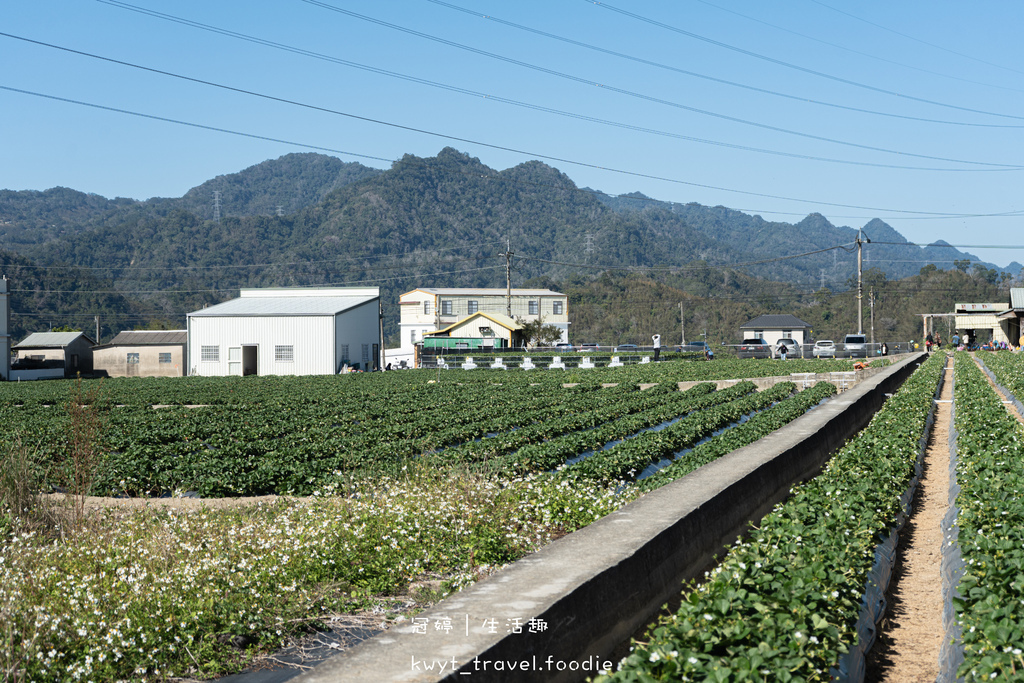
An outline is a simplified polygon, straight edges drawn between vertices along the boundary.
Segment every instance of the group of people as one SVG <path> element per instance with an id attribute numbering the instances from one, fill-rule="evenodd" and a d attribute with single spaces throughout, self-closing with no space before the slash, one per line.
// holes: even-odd
<path id="1" fill-rule="evenodd" d="M 937 333 L 933 336 L 932 334 L 928 334 L 925 341 L 926 351 L 930 353 L 933 349 L 936 350 L 941 349 L 942 339 L 940 335 Z M 958 338 L 954 333 L 952 340 L 954 347 L 956 347 Z"/>
<path id="2" fill-rule="evenodd" d="M 953 348 L 958 350 L 969 349 L 971 341 L 970 333 L 966 332 L 961 336 L 954 332 L 950 340 Z M 938 334 L 933 335 L 928 334 L 925 341 L 926 350 L 930 352 L 934 349 L 940 349 L 942 344 L 941 336 Z M 1004 341 L 1002 348 L 1009 348 Z M 998 344 L 993 341 L 993 345 Z"/>

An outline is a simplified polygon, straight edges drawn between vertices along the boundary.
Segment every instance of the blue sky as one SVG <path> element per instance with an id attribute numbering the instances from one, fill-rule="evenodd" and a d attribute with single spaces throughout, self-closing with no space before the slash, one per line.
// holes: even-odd
<path id="1" fill-rule="evenodd" d="M 841 3 L 811 0 L 771 3 L 682 0 L 602 3 L 586 0 L 496 2 L 492 0 L 293 0 L 247 2 L 53 0 L 5 3 L 0 40 L 0 132 L 0 188 L 20 190 L 64 186 L 109 197 L 179 196 L 201 182 L 290 152 L 335 150 L 336 157 L 382 168 L 406 153 L 429 157 L 450 145 L 499 170 L 538 157 L 582 185 L 615 194 L 637 191 L 661 200 L 726 206 L 790 223 L 816 211 L 836 224 L 858 227 L 878 216 L 913 241 L 1004 247 L 964 249 L 1001 266 L 1024 259 L 1021 236 L 1024 117 L 1024 64 L 1019 29 L 1024 23 L 1024 3 L 999 2 L 978 6 L 942 1 Z M 75 50 L 305 105 L 285 103 L 67 52 Z M 83 106 L 65 99 L 282 141 L 270 141 Z M 138 11 L 157 12 L 218 29 L 220 33 Z"/>

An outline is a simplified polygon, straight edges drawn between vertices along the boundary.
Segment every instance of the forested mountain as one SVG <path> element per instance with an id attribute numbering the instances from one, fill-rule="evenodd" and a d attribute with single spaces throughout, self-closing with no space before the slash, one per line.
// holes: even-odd
<path id="1" fill-rule="evenodd" d="M 192 189 L 179 199 L 161 200 L 173 208 L 188 211 L 205 220 L 214 219 L 214 191 L 220 191 L 221 216 L 247 216 L 291 214 L 320 201 L 329 193 L 344 186 L 376 175 L 383 172 L 357 163 L 346 163 L 335 157 L 312 153 L 295 153 L 261 163 L 237 173 L 219 176 Z"/>
<path id="2" fill-rule="evenodd" d="M 131 220 L 124 214 L 160 218 L 176 210 L 185 210 L 203 220 L 212 220 L 214 216 L 214 191 L 220 191 L 221 216 L 243 216 L 291 214 L 319 201 L 328 193 L 347 184 L 377 175 L 382 171 L 356 163 L 346 163 L 335 157 L 311 153 L 296 153 L 263 162 L 233 174 L 219 176 L 190 190 L 181 198 L 152 198 L 145 201 L 124 198 L 110 199 L 61 187 L 41 191 L 22 191 L 0 190 L 0 247 L 33 253 L 33 248 L 62 237 L 68 237 L 93 227 Z"/>
<path id="3" fill-rule="evenodd" d="M 168 328 L 180 325 L 178 321 L 164 317 L 155 307 L 113 292 L 111 281 L 95 277 L 93 273 L 72 267 L 42 269 L 19 255 L 0 249 L 0 272 L 10 277 L 11 334 L 15 343 L 32 332 L 46 331 L 52 327 L 69 327 L 86 332 L 89 337 L 95 339 L 98 315 L 101 341 L 109 341 L 114 334 L 125 329 Z"/>
<path id="4" fill-rule="evenodd" d="M 651 201 L 639 195 L 617 199 L 579 188 L 559 170 L 534 160 L 499 172 L 448 147 L 431 159 L 407 155 L 385 172 L 318 154 L 292 154 L 208 181 L 179 198 L 109 199 L 58 188 L 44 192 L 0 192 L 0 228 L 7 230 L 0 245 L 27 259 L 10 276 L 31 281 L 39 291 L 72 289 L 120 292 L 121 298 L 92 302 L 91 306 L 138 312 L 143 321 L 182 326 L 187 312 L 236 295 L 238 287 L 375 284 L 383 289 L 387 335 L 397 330 L 398 294 L 418 286 L 504 286 L 505 248 L 514 251 L 513 285 L 534 281 L 579 293 L 577 332 L 602 326 L 616 336 L 638 334 L 649 322 L 671 314 L 679 321 L 678 302 L 687 297 L 714 298 L 723 304 L 717 322 L 724 331 L 743 315 L 817 305 L 812 293 L 822 288 L 843 293 L 855 272 L 856 254 L 846 250 L 857 234 L 814 213 L 797 224 L 775 223 L 725 208 Z M 998 285 L 1002 274 L 949 247 L 917 248 L 880 220 L 863 227 L 872 242 L 865 250 L 865 265 L 889 280 L 916 274 L 928 259 L 959 260 L 965 276 Z M 627 286 L 647 290 L 646 310 L 615 305 L 613 293 Z M 52 303 L 23 299 L 28 314 L 39 315 Z M 220 221 L 213 220 L 213 191 L 220 192 Z M 664 298 L 677 302 L 663 311 Z"/>
<path id="5" fill-rule="evenodd" d="M 11 250 L 20 250 L 79 232 L 101 221 L 123 207 L 135 205 L 134 200 L 126 199 L 110 200 L 95 194 L 87 194 L 63 187 L 58 187 L 42 191 L 22 191 L 0 190 L 0 247 Z"/>
<path id="6" fill-rule="evenodd" d="M 691 229 L 723 242 L 742 245 L 747 252 L 743 259 L 752 261 L 782 257 L 845 245 L 846 249 L 836 249 L 795 259 L 748 266 L 748 271 L 767 278 L 821 284 L 834 287 L 846 279 L 858 229 L 833 225 L 822 215 L 813 213 L 796 224 L 766 221 L 759 216 L 747 214 L 723 207 L 709 207 L 695 203 L 681 204 L 652 200 L 639 193 L 619 197 L 597 194 L 602 202 L 623 214 L 666 211 L 679 218 Z M 864 246 L 864 268 L 877 267 L 893 279 L 908 277 L 918 273 L 921 268 L 932 263 L 948 269 L 959 259 L 1014 276 L 1020 275 L 1021 264 L 1014 262 L 1005 269 L 981 261 L 975 256 L 959 251 L 940 240 L 927 247 L 919 247 L 908 242 L 900 233 L 878 218 L 861 227 L 863 237 L 871 242 Z"/>

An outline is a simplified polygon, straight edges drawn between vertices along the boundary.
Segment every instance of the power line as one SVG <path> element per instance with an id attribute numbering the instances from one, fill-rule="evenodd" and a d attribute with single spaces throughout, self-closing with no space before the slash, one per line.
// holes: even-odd
<path id="1" fill-rule="evenodd" d="M 838 249 L 847 249 L 846 244 L 834 246 L 802 253 L 771 258 L 755 261 L 736 263 L 706 263 L 674 266 L 670 265 L 634 266 L 611 266 L 594 264 L 562 262 L 527 256 L 521 256 L 521 260 L 540 262 L 549 264 L 576 267 L 594 270 L 613 271 L 675 271 L 711 268 L 724 268 L 735 269 L 753 265 L 759 265 L 793 259 L 831 251 Z"/>
<path id="2" fill-rule="evenodd" d="M 961 218 L 982 217 L 987 214 L 955 214 L 939 212 L 892 209 L 803 199 L 735 189 L 687 181 L 590 163 L 508 147 L 411 127 L 275 97 L 140 66 L 101 57 L 97 58 L 198 83 L 333 114 L 408 131 L 535 158 L 634 177 L 660 181 L 687 186 L 786 201 L 863 210 L 948 218 Z M 167 118 L 134 112 L 0 85 L 0 89 L 112 111 L 191 126 L 263 139 L 272 139 L 259 136 L 183 122 Z M 1002 212 L 994 215 L 1010 215 L 1015 212 Z M 367 158 L 379 158 L 363 155 L 352 155 Z M 13 37 L 8 34 L 0 32 L 0 36 Z M 67 50 L 59 47 L 55 49 Z"/>
<path id="3" fill-rule="evenodd" d="M 945 46 L 929 42 L 865 19 L 827 4 L 818 0 L 809 0 L 815 4 L 852 19 L 894 34 L 920 44 L 966 59 L 989 66 L 1019 74 L 1024 74 L 1023 71 L 968 55 L 951 49 Z"/>
<path id="4" fill-rule="evenodd" d="M 170 290 L 166 289 L 148 290 L 84 290 L 80 289 L 70 290 L 10 289 L 11 293 L 64 294 L 163 294 L 167 295 L 209 293 L 219 293 L 235 291 L 241 288 L 236 287 L 183 290 Z M 376 278 L 361 280 L 349 280 L 332 283 L 323 283 L 315 285 L 308 285 L 308 287 L 320 287 L 334 285 L 393 281 L 414 278 L 424 278 L 504 268 L 504 266 L 487 266 L 475 268 L 451 271 L 409 275 L 384 278 Z"/>
<path id="5" fill-rule="evenodd" d="M 1024 120 L 1023 116 L 986 111 L 917 97 L 858 82 L 793 64 L 709 38 L 685 30 L 596 0 L 583 0 L 588 3 L 660 28 L 757 59 L 836 82 L 899 98 L 945 108 L 996 117 L 1018 120 Z M 309 3 L 313 0 L 303 0 Z"/>
<path id="6" fill-rule="evenodd" d="M 859 161 L 794 153 L 708 139 L 572 112 L 443 83 L 359 63 L 217 27 L 159 12 L 149 10 L 116 0 L 96 0 L 104 4 L 141 13 L 145 15 L 304 56 L 477 98 L 587 122 L 684 141 L 782 157 L 847 165 L 905 170 L 914 170 L 938 172 L 991 172 L 1019 170 L 1023 167 L 1004 167 L 970 169 L 923 167 Z M 837 105 L 827 105 L 851 110 L 919 121 L 957 125 L 1014 128 L 1024 128 L 1024 125 L 980 124 L 940 121 L 875 112 Z M 802 102 L 815 102 L 805 98 L 778 94 Z M 428 0 L 455 9 L 463 9 L 437 0 Z"/>
<path id="7" fill-rule="evenodd" d="M 798 32 L 791 29 L 768 22 L 719 5 L 707 0 L 696 0 L 700 3 L 768 27 L 814 42 L 857 55 L 907 69 L 965 83 L 1014 92 L 1024 92 L 1022 89 L 959 77 L 892 60 L 878 54 L 860 51 L 810 35 Z"/>
<path id="8" fill-rule="evenodd" d="M 440 0 L 426 0 L 429 2 L 479 18 L 561 42 L 637 63 L 712 82 L 808 104 L 812 104 L 864 114 L 921 122 L 957 126 L 992 128 L 1020 128 L 1024 126 L 1013 124 L 990 124 L 943 120 L 904 115 L 888 112 L 866 109 L 823 101 L 803 96 L 794 95 L 724 79 L 675 67 L 667 64 L 634 56 L 519 24 Z M 112 0 L 97 0 L 101 2 L 109 2 Z"/>
<path id="9" fill-rule="evenodd" d="M 892 150 L 806 133 L 693 107 L 661 98 L 613 86 L 563 72 L 483 50 L 363 15 L 316 0 L 301 0 L 309 4 L 412 35 L 532 70 L 568 80 L 650 102 L 753 127 L 839 145 L 860 149 L 928 160 L 1016 169 L 1022 168 L 1012 164 L 1001 164 L 954 159 Z M 1023 120 L 1024 117 L 1009 117 Z"/>
<path id="10" fill-rule="evenodd" d="M 241 132 L 234 130 L 179 120 L 161 116 L 87 102 L 8 86 L 0 85 L 0 89 L 8 91 L 107 111 L 206 130 L 249 138 L 278 143 L 301 148 L 329 152 L 359 158 L 393 163 L 394 159 L 363 154 L 316 145 L 296 142 L 273 137 Z"/>

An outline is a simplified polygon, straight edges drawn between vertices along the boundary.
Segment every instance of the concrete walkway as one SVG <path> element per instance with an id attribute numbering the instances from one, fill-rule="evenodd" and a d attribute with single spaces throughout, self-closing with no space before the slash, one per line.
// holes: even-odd
<path id="1" fill-rule="evenodd" d="M 405 627 L 394 628 L 356 646 L 295 679 L 307 683 L 347 681 L 371 683 L 454 680 L 501 681 L 579 681 L 617 663 L 622 645 L 654 618 L 661 606 L 678 598 L 683 580 L 699 577 L 712 565 L 715 555 L 786 496 L 793 483 L 815 476 L 831 454 L 862 427 L 923 359 L 917 353 L 881 370 L 780 430 L 639 499 L 578 532 L 569 535 L 439 603 Z"/>

